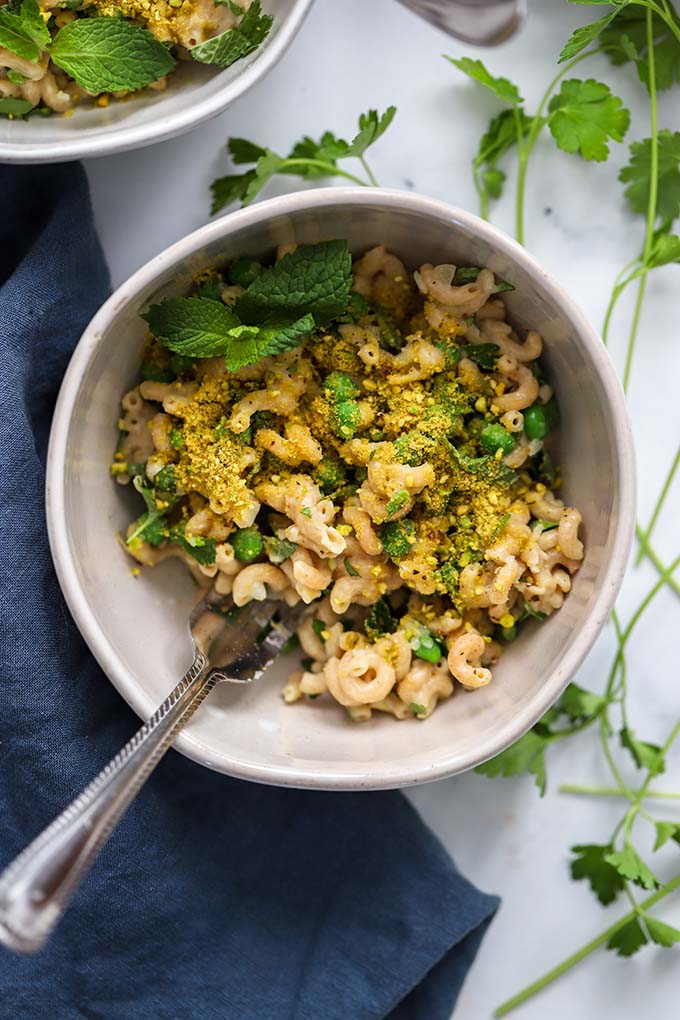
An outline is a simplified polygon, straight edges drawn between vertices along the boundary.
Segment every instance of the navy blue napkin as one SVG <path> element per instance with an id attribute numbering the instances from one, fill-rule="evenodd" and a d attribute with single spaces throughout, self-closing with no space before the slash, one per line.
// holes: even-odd
<path id="1" fill-rule="evenodd" d="M 19 958 L 0 948 L 0 1013 L 4 1020 L 393 1020 L 449 1020 L 461 985 L 499 901 L 478 891 L 460 875 L 444 850 L 399 793 L 329 794 L 278 789 L 233 780 L 208 771 L 171 751 L 117 829 L 48 947 L 34 958 Z M 80 789 L 133 733 L 139 723 L 92 659 L 64 605 L 51 563 L 43 511 L 44 465 L 49 422 L 60 380 L 79 334 L 109 291 L 108 273 L 94 227 L 85 175 L 77 164 L 39 168 L 0 167 L 0 672 L 0 864 L 5 865 Z"/>

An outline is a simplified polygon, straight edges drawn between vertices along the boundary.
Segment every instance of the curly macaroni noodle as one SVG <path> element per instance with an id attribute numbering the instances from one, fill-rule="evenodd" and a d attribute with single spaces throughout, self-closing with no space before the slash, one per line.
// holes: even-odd
<path id="1" fill-rule="evenodd" d="M 228 373 L 219 358 L 200 359 L 166 380 L 170 355 L 152 339 L 144 362 L 156 373 L 122 398 L 121 439 L 112 471 L 120 483 L 134 482 L 148 509 L 128 530 L 127 549 L 147 567 L 175 555 L 239 606 L 273 597 L 311 607 L 298 632 L 303 666 L 292 673 L 282 692 L 287 703 L 334 699 L 354 721 L 367 721 L 377 712 L 398 720 L 426 718 L 459 687 L 472 692 L 491 683 L 494 664 L 527 621 L 549 615 L 561 607 L 584 555 L 580 512 L 559 498 L 560 475 L 547 454 L 558 409 L 551 389 L 537 369 L 544 342 L 535 330 L 522 335 L 507 321 L 500 287 L 491 270 L 424 265 L 411 278 L 400 260 L 379 245 L 354 262 L 354 291 L 363 301 L 334 326 L 317 331 L 295 349 Z M 244 289 L 218 277 L 223 302 L 232 303 Z M 160 532 L 151 511 L 166 522 Z M 276 252 L 283 259 L 295 244 Z"/>

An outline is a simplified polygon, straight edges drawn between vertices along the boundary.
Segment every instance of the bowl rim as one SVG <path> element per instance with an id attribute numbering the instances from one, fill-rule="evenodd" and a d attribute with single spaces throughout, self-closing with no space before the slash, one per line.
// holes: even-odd
<path id="1" fill-rule="evenodd" d="M 230 776 L 268 784 L 301 788 L 345 790 L 402 788 L 440 779 L 468 770 L 495 756 L 524 734 L 557 699 L 590 650 L 609 615 L 624 576 L 634 532 L 636 501 L 634 449 L 624 394 L 613 365 L 599 335 L 578 306 L 529 253 L 512 238 L 475 215 L 435 199 L 396 190 L 329 187 L 272 198 L 212 222 L 182 238 L 141 267 L 118 288 L 93 317 L 76 346 L 61 386 L 52 422 L 46 471 L 46 508 L 49 543 L 60 586 L 78 628 L 107 677 L 141 718 L 148 718 L 158 707 L 132 679 L 94 616 L 79 578 L 70 545 L 65 509 L 65 461 L 68 437 L 79 387 L 105 329 L 115 321 L 121 309 L 158 278 L 167 267 L 188 257 L 213 241 L 273 217 L 334 206 L 378 205 L 389 211 L 407 210 L 464 225 L 529 273 L 565 313 L 588 352 L 605 393 L 619 465 L 618 492 L 619 514 L 610 557 L 589 613 L 558 664 L 548 674 L 539 696 L 512 716 L 476 754 L 460 763 L 453 748 L 436 763 L 414 767 L 405 762 L 375 771 L 349 772 L 337 767 L 312 772 L 293 764 L 282 766 L 246 763 L 209 747 L 193 735 L 181 733 L 174 746 L 191 759 Z"/>
<path id="2" fill-rule="evenodd" d="M 59 163 L 79 159 L 94 158 L 137 149 L 178 136 L 223 112 L 226 107 L 272 70 L 282 57 L 299 30 L 314 0 L 293 0 L 293 6 L 272 39 L 243 72 L 213 95 L 170 114 L 163 114 L 146 124 L 125 127 L 101 136 L 97 134 L 97 128 L 93 128 L 91 136 L 64 139 L 49 143 L 0 142 L 0 162 L 15 164 Z"/>

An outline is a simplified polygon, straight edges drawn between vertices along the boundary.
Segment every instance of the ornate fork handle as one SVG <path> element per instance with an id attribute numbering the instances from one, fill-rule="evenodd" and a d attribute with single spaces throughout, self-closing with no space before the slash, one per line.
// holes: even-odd
<path id="1" fill-rule="evenodd" d="M 211 669 L 205 656 L 199 652 L 189 670 L 153 715 L 118 754 L 65 810 L 14 860 L 0 877 L 0 941 L 13 950 L 28 953 L 38 950 L 45 942 L 118 821 L 177 735 L 221 677 Z"/>

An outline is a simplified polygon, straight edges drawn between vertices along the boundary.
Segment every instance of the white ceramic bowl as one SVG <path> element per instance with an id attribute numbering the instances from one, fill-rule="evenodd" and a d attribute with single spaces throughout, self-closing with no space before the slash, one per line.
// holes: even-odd
<path id="1" fill-rule="evenodd" d="M 397 787 L 429 781 L 464 771 L 495 755 L 523 734 L 559 696 L 605 623 L 622 579 L 632 537 L 634 518 L 634 460 L 626 410 L 619 383 L 598 335 L 559 285 L 515 242 L 477 217 L 441 203 L 407 193 L 366 189 L 323 189 L 267 201 L 209 224 L 160 254 L 118 289 L 93 319 L 79 343 L 63 383 L 52 430 L 47 475 L 47 513 L 52 552 L 63 591 L 80 630 L 108 677 L 142 718 L 151 714 L 192 661 L 186 618 L 196 590 L 183 565 L 173 560 L 133 578 L 130 560 L 114 538 L 139 511 L 137 495 L 112 483 L 108 467 L 116 441 L 120 397 L 137 379 L 146 326 L 138 317 L 151 301 L 187 291 L 193 272 L 238 255 L 268 256 L 280 242 L 347 238 L 355 253 L 382 241 L 412 268 L 425 261 L 487 265 L 517 287 L 507 298 L 511 318 L 520 329 L 534 327 L 545 336 L 545 369 L 557 392 L 562 413 L 560 455 L 564 473 L 564 496 L 583 510 L 586 555 L 564 607 L 542 624 L 531 624 L 505 653 L 489 686 L 470 694 L 460 689 L 427 720 L 398 722 L 385 716 L 355 725 L 331 699 L 286 706 L 279 695 L 287 667 L 281 662 L 251 688 L 220 685 L 177 741 L 177 748 L 198 762 L 234 776 L 282 785 L 339 789 Z"/>
<path id="2" fill-rule="evenodd" d="M 53 163 L 106 155 L 140 147 L 181 134 L 225 110 L 227 106 L 266 74 L 278 62 L 300 27 L 313 0 L 266 0 L 264 7 L 275 19 L 269 36 L 257 51 L 224 70 L 193 62 L 181 62 L 169 79 L 168 88 L 162 92 L 147 91 L 132 99 L 112 102 L 105 109 L 89 103 L 78 106 L 70 116 L 30 117 L 26 121 L 0 118 L 0 163 Z"/>

